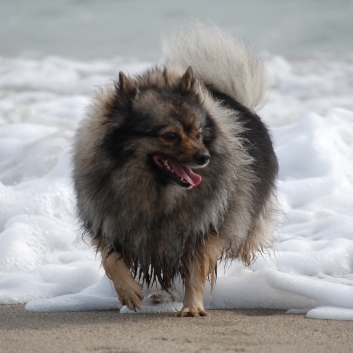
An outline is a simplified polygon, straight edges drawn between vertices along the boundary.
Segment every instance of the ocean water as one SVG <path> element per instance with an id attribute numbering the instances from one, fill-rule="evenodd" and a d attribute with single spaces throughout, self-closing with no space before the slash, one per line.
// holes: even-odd
<path id="1" fill-rule="evenodd" d="M 152 0 L 66 0 L 56 1 L 34 0 L 0 0 L 0 55 L 11 56 L 24 55 L 34 57 L 41 57 L 49 55 L 55 55 L 83 60 L 112 57 L 119 55 L 141 58 L 158 58 L 160 32 L 169 31 L 172 24 L 176 21 L 189 17 L 212 20 L 232 32 L 246 39 L 260 50 L 265 50 L 288 57 L 303 57 L 317 53 L 333 53 L 341 55 L 352 53 L 353 11 L 353 0 L 218 0 L 180 0 L 176 1 Z"/>
<path id="2" fill-rule="evenodd" d="M 205 295 L 205 309 L 230 308 L 282 308 L 291 313 L 306 313 L 308 318 L 353 320 L 353 41 L 352 1 L 218 1 L 173 2 L 151 1 L 78 1 L 68 0 L 52 3 L 36 0 L 30 1 L 0 1 L 0 284 L 0 303 L 27 303 L 26 309 L 33 311 L 97 310 L 119 309 L 124 313 L 129 311 L 120 304 L 111 284 L 100 266 L 100 258 L 83 240 L 75 218 L 74 199 L 70 174 L 70 147 L 74 132 L 96 87 L 115 77 L 120 70 L 130 73 L 140 72 L 159 59 L 159 33 L 170 29 L 174 21 L 189 16 L 209 18 L 229 30 L 246 38 L 263 53 L 269 73 L 271 87 L 266 104 L 258 113 L 271 129 L 280 166 L 278 197 L 282 210 L 275 236 L 276 251 L 258 258 L 252 266 L 246 267 L 236 261 L 226 266 L 221 264 L 215 289 L 211 298 L 207 287 Z M 180 302 L 155 305 L 147 298 L 143 301 L 142 312 L 174 311 L 181 309 L 182 287 L 176 284 Z"/>

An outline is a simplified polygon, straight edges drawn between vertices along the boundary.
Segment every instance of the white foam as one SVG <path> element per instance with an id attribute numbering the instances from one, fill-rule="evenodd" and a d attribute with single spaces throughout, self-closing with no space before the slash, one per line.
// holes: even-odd
<path id="1" fill-rule="evenodd" d="M 261 256 L 248 269 L 236 261 L 225 266 L 220 264 L 217 282 L 211 298 L 208 285 L 204 296 L 206 309 L 257 308 L 280 308 L 292 313 L 307 312 L 308 317 L 316 318 L 352 320 L 353 300 L 353 152 L 353 84 L 349 74 L 353 71 L 353 64 L 348 61 L 321 60 L 291 63 L 282 58 L 269 55 L 267 59 L 273 90 L 260 114 L 271 128 L 280 165 L 278 197 L 284 211 L 275 236 L 277 250 L 275 254 Z M 35 311 L 97 310 L 121 309 L 113 287 L 100 266 L 100 259 L 83 240 L 75 219 L 74 198 L 70 174 L 70 144 L 74 131 L 95 84 L 102 84 L 122 70 L 133 72 L 147 67 L 144 63 L 125 63 L 119 60 L 84 63 L 51 57 L 39 61 L 20 59 L 0 59 L 0 303 L 28 303 L 25 309 Z M 177 283 L 178 302 L 165 300 L 159 305 L 147 298 L 143 301 L 142 312 L 176 311 L 181 309 L 182 285 Z M 120 312 L 129 312 L 124 306 Z"/>
<path id="2" fill-rule="evenodd" d="M 323 306 L 325 307 L 318 307 L 309 311 L 308 311 L 306 316 L 309 318 L 316 319 L 321 319 L 340 320 L 353 320 L 353 310 L 351 309 L 342 308 L 338 307 L 329 307 Z"/>

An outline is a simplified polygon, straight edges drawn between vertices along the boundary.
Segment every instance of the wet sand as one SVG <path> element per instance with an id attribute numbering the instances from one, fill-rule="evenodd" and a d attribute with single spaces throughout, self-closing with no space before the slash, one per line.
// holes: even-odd
<path id="1" fill-rule="evenodd" d="M 62 352 L 125 353 L 140 352 L 282 352 L 353 352 L 353 321 L 311 320 L 302 315 L 289 315 L 280 310 L 226 310 L 209 311 L 209 316 L 198 318 L 178 318 L 169 313 L 159 314 L 120 314 L 116 311 L 65 312 L 55 313 L 40 313 L 26 312 L 23 305 L 0 305 L 0 352 L 12 353 L 25 352 L 49 352 L 53 353 Z"/>

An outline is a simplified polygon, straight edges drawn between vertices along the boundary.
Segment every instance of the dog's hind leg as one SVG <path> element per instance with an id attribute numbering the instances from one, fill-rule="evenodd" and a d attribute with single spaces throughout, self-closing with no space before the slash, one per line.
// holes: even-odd
<path id="1" fill-rule="evenodd" d="M 218 258 L 221 256 L 224 243 L 222 239 L 216 236 L 210 236 L 195 250 L 194 254 L 187 254 L 186 259 L 188 267 L 188 271 L 184 270 L 185 280 L 185 291 L 182 310 L 176 315 L 180 317 L 187 317 L 206 316 L 208 312 L 204 311 L 203 302 L 204 293 L 207 277 L 210 277 L 211 287 L 211 291 L 215 282 L 215 272 Z"/>
<path id="2" fill-rule="evenodd" d="M 110 254 L 103 250 L 102 252 L 102 264 L 108 277 L 112 280 L 119 299 L 122 304 L 127 306 L 131 310 L 136 310 L 136 308 L 140 309 L 141 304 L 143 297 L 142 286 L 134 280 L 127 262 L 118 252 L 114 252 Z"/>

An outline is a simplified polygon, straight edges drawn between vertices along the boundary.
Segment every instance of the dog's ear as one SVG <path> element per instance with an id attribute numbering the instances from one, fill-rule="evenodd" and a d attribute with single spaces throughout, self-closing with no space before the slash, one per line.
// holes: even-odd
<path id="1" fill-rule="evenodd" d="M 137 89 L 133 81 L 126 76 L 121 70 L 119 73 L 119 82 L 120 94 L 126 98 L 129 101 L 135 98 L 135 97 L 137 93 Z"/>
<path id="2" fill-rule="evenodd" d="M 179 87 L 180 91 L 182 94 L 186 94 L 192 91 L 193 91 L 194 87 L 195 80 L 192 68 L 190 65 L 189 67 L 186 71 L 181 78 Z"/>

